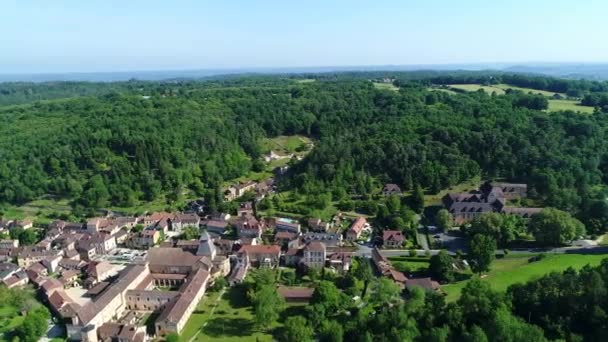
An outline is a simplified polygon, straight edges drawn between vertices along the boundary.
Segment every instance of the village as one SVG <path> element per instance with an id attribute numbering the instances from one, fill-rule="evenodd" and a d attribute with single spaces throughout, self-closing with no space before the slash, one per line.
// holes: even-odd
<path id="1" fill-rule="evenodd" d="M 328 222 L 312 217 L 302 220 L 279 217 L 263 217 L 257 214 L 256 203 L 275 191 L 273 178 L 259 182 L 250 181 L 227 186 L 224 200 L 239 203 L 235 213 L 205 213 L 204 201 L 193 201 L 186 212 L 153 212 L 139 217 L 117 216 L 93 217 L 84 223 L 55 220 L 45 228 L 35 228 L 30 221 L 4 220 L 0 221 L 0 231 L 43 229 L 45 237 L 31 246 L 19 246 L 19 240 L 0 240 L 1 282 L 10 288 L 32 284 L 64 328 L 69 339 L 87 341 L 145 341 L 172 333 L 181 334 L 194 310 L 208 289 L 218 283 L 234 286 L 242 283 L 256 269 L 295 269 L 298 274 L 321 271 L 343 275 L 349 273 L 355 259 L 371 263 L 377 275 L 388 278 L 405 291 L 417 287 L 426 291 L 441 292 L 440 281 L 426 275 L 418 276 L 397 270 L 386 255 L 419 255 L 416 249 L 405 249 L 409 242 L 405 232 L 398 230 L 383 230 L 380 236 L 365 216 L 348 217 L 338 213 Z M 493 183 L 482 183 L 478 191 L 445 195 L 441 200 L 452 217 L 455 226 L 463 225 L 484 213 L 495 212 L 527 218 L 539 212 L 540 208 L 509 207 L 508 201 L 526 197 L 525 184 Z M 314 293 L 313 287 L 277 285 L 277 291 L 288 302 L 308 302 Z M 401 196 L 401 190 L 396 184 L 385 184 L 381 196 Z M 247 193 L 254 200 L 239 202 Z M 155 318 L 154 322 L 148 321 L 152 312 Z"/>

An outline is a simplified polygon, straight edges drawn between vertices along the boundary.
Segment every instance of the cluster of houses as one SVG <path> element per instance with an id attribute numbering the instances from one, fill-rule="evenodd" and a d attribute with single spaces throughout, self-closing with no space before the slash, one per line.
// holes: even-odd
<path id="1" fill-rule="evenodd" d="M 520 199 L 527 197 L 527 184 L 522 184 L 491 182 L 484 182 L 478 190 L 465 193 L 449 193 L 442 198 L 442 202 L 453 218 L 456 225 L 461 225 L 469 222 L 479 216 L 490 212 L 503 213 L 513 215 L 517 215 L 526 219 L 541 211 L 543 208 L 518 207 L 508 206 L 508 201 Z"/>
<path id="2" fill-rule="evenodd" d="M 345 241 L 358 239 L 364 231 L 371 228 L 364 217 L 354 219 L 346 234 L 329 230 L 332 225 L 317 218 L 308 220 L 305 232 L 298 221 L 285 218 L 262 219 L 255 216 L 253 202 L 240 204 L 236 215 L 218 214 L 202 218 L 197 213 L 153 213 L 140 217 L 95 217 L 84 223 L 53 221 L 45 229 L 44 238 L 33 246 L 20 246 L 17 240 L 0 240 L 0 280 L 8 287 L 22 286 L 29 283 L 35 286 L 56 316 L 65 324 L 70 339 L 88 341 L 144 341 L 150 338 L 138 322 L 145 313 L 157 313 L 153 332 L 157 336 L 170 332 L 180 333 L 206 288 L 218 278 L 225 277 L 231 285 L 242 282 L 251 268 L 289 266 L 306 269 L 328 267 L 339 273 L 349 272 L 353 251 L 345 247 Z M 127 262 L 114 262 L 113 256 L 124 248 L 147 250 Z M 311 289 L 282 288 L 289 300 L 298 300 L 311 294 Z M 195 227 L 200 233 L 200 239 L 184 240 L 178 237 L 188 227 Z M 5 224 L 10 228 L 17 226 L 13 222 Z M 74 295 L 73 290 L 79 290 L 82 295 Z"/>
<path id="3" fill-rule="evenodd" d="M 375 247 L 372 251 L 372 260 L 378 272 L 382 275 L 392 280 L 403 289 L 410 289 L 414 287 L 418 287 L 428 291 L 438 291 L 440 287 L 439 283 L 428 277 L 422 278 L 409 278 L 402 272 L 396 270 L 387 258 L 381 254 L 380 250 Z"/>
<path id="4" fill-rule="evenodd" d="M 224 199 L 227 201 L 232 201 L 237 199 L 249 192 L 255 193 L 256 202 L 262 199 L 273 191 L 274 191 L 274 178 L 270 178 L 263 181 L 257 182 L 253 181 L 239 182 L 231 185 L 227 187 L 224 191 Z"/>

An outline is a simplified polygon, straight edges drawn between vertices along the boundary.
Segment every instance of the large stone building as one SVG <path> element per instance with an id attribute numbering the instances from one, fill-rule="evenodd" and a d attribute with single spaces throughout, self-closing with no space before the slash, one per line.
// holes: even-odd
<path id="1" fill-rule="evenodd" d="M 214 271 L 212 261 L 206 256 L 197 256 L 177 248 L 152 248 L 148 253 L 146 260 L 142 263 L 130 265 L 122 271 L 116 280 L 107 286 L 87 304 L 81 307 L 75 305 L 76 310 L 69 310 L 61 314 L 66 323 L 68 337 L 73 340 L 97 342 L 100 337 L 99 328 L 108 323 L 112 323 L 132 310 L 139 311 L 160 312 L 154 325 L 156 334 L 160 335 L 170 332 L 180 333 L 195 307 L 202 297 Z M 158 287 L 171 287 L 172 291 L 159 291 Z"/>
<path id="2" fill-rule="evenodd" d="M 507 207 L 507 201 L 527 197 L 527 186 L 523 184 L 500 183 L 486 182 L 480 186 L 479 190 L 472 191 L 468 193 L 449 193 L 442 198 L 442 202 L 453 217 L 456 225 L 464 224 L 484 214 L 493 212 L 517 215 L 524 218 L 528 218 L 542 210 L 542 208 L 535 208 Z"/>

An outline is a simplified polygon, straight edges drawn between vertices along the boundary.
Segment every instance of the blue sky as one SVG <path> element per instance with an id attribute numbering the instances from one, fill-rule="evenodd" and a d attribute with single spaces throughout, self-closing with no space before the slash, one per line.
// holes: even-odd
<path id="1" fill-rule="evenodd" d="M 608 62 L 608 25 L 605 18 L 608 11 L 608 1 L 602 0 L 514 0 L 506 1 L 486 0 L 379 0 L 373 1 L 333 0 L 218 0 L 214 1 L 96 0 L 0 0 L 0 73 L 69 72 L 274 67 L 435 64 L 509 62 Z"/>

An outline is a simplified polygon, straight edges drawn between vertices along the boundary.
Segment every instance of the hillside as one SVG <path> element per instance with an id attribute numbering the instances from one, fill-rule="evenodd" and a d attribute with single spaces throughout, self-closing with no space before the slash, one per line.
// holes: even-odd
<path id="1" fill-rule="evenodd" d="M 350 78 L 303 83 L 270 77 L 227 81 L 223 83 L 198 83 L 175 85 L 145 97 L 127 92 L 0 107 L 0 116 L 5 124 L 0 127 L 0 202 L 20 204 L 48 195 L 69 200 L 78 210 L 111 206 L 126 207 L 160 199 L 169 204 L 175 203 L 185 196 L 203 196 L 220 205 L 222 184 L 262 168 L 262 154 L 269 151 L 268 138 L 298 135 L 315 139 L 314 150 L 297 166 L 282 187 L 299 189 L 301 194 L 316 196 L 332 191 L 354 195 L 365 193 L 373 183 L 392 182 L 402 185 L 406 190 L 418 183 L 432 194 L 476 176 L 504 178 L 528 183 L 533 193 L 551 205 L 576 212 L 582 209 L 584 194 L 595 196 L 591 189 L 600 189 L 606 181 L 608 160 L 605 140 L 608 121 L 605 115 L 574 116 L 558 112 L 550 115 L 528 108 L 527 95 L 513 94 L 495 97 L 477 93 L 462 94 L 428 91 L 424 85 L 401 85 L 399 92 L 377 88 L 369 81 Z M 292 144 L 289 139 L 278 138 L 286 144 Z M 154 82 L 145 85 L 151 89 L 155 86 Z"/>

